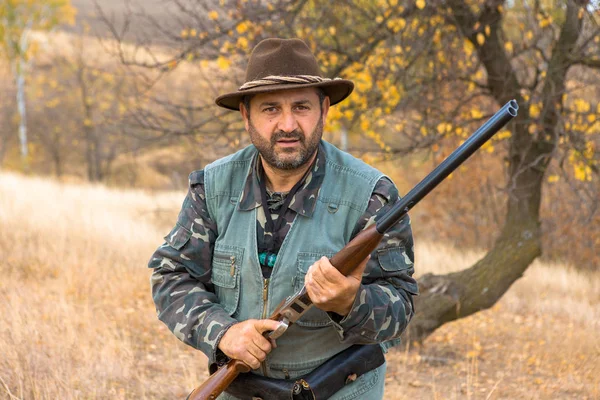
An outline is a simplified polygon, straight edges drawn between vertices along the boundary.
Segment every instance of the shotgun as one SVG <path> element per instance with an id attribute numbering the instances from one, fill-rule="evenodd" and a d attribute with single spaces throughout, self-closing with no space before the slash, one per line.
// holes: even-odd
<path id="1" fill-rule="evenodd" d="M 330 259 L 331 264 L 337 268 L 342 274 L 347 275 L 355 269 L 371 252 L 375 250 L 387 230 L 402 219 L 408 212 L 415 205 L 513 118 L 517 115 L 518 105 L 515 100 L 510 100 L 472 135 L 429 174 L 402 198 L 385 214 L 380 217 L 377 222 L 359 233 L 342 249 Z M 232 359 L 221 367 L 188 396 L 188 400 L 214 400 L 227 388 L 240 373 L 249 372 L 251 368 L 241 361 Z M 299 291 L 283 300 L 276 308 L 269 318 L 279 322 L 279 326 L 273 331 L 265 332 L 264 336 L 271 339 L 277 339 L 313 305 L 304 286 Z"/>

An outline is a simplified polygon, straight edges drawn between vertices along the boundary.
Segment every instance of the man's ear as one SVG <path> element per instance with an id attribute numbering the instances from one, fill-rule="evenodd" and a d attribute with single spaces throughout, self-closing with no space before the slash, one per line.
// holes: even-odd
<path id="1" fill-rule="evenodd" d="M 328 111 L 330 107 L 330 100 L 328 96 L 326 96 L 323 101 L 322 108 L 322 120 L 323 124 L 325 124 Z"/>
<path id="2" fill-rule="evenodd" d="M 249 113 L 245 106 L 244 102 L 240 102 L 239 108 L 240 110 L 240 112 L 244 121 L 246 131 L 249 131 Z"/>

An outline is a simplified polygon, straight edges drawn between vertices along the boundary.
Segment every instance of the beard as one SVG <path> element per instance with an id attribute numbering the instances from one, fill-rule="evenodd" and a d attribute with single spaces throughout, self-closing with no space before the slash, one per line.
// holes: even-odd
<path id="1" fill-rule="evenodd" d="M 273 134 L 269 140 L 265 139 L 256 129 L 250 120 L 249 123 L 249 130 L 251 142 L 258 149 L 259 153 L 265 162 L 275 168 L 282 170 L 294 170 L 306 164 L 315 153 L 323 134 L 323 120 L 320 118 L 308 140 L 301 129 L 296 129 L 290 132 L 278 131 Z M 276 149 L 277 141 L 282 139 L 289 139 L 298 140 L 300 145 L 295 148 L 288 148 Z"/>

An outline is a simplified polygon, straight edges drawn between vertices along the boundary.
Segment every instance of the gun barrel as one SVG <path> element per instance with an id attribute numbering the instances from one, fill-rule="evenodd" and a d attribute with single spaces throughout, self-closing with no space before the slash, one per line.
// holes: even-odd
<path id="1" fill-rule="evenodd" d="M 380 218 L 376 225 L 377 231 L 382 234 L 401 219 L 422 199 L 486 142 L 513 118 L 517 115 L 518 105 L 515 100 L 510 100 L 487 121 L 460 146 L 455 150 L 441 163 L 418 184 L 394 205 L 390 211 Z"/>
<path id="2" fill-rule="evenodd" d="M 401 219 L 416 204 L 507 123 L 517 115 L 518 106 L 516 100 L 511 100 L 497 112 L 469 138 L 405 196 L 392 207 L 377 223 L 362 231 L 357 235 L 342 249 L 331 258 L 330 261 L 342 274 L 347 275 L 351 272 L 375 249 L 382 238 L 384 232 Z M 202 385 L 194 390 L 187 399 L 191 400 L 207 400 L 216 399 L 241 372 L 247 372 L 251 369 L 240 360 L 232 360 L 226 365 L 221 367 Z M 283 321 L 281 334 L 287 326 L 295 322 L 302 314 L 312 306 L 312 300 L 308 297 L 305 287 L 281 303 L 269 318 L 274 320 Z"/>

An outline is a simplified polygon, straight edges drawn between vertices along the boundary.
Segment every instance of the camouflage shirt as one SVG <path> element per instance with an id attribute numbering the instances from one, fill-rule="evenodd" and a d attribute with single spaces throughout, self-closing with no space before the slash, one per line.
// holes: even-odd
<path id="1" fill-rule="evenodd" d="M 228 315 L 219 303 L 211 283 L 211 267 L 213 247 L 218 231 L 216 224 L 212 221 L 206 207 L 203 171 L 196 171 L 190 175 L 190 185 L 175 227 L 165 238 L 165 243 L 156 250 L 149 262 L 149 267 L 154 269 L 151 279 L 152 292 L 159 319 L 165 323 L 179 340 L 207 354 L 210 364 L 220 360 L 223 355 L 217 348 L 219 341 L 228 328 L 238 321 Z M 344 318 L 334 313 L 328 313 L 343 341 L 366 344 L 381 342 L 399 337 L 406 327 L 414 312 L 412 298 L 418 291 L 416 281 L 412 278 L 414 257 L 410 220 L 407 216 L 387 232 L 369 261 L 351 312 Z M 261 170 L 258 156 L 253 160 L 239 204 L 241 210 L 257 208 L 257 237 L 259 244 L 269 235 L 285 237 L 296 215 L 311 216 L 316 203 L 315 199 L 323 181 L 325 170 L 324 152 L 319 148 L 317 158 L 285 211 L 272 206 L 272 217 L 276 218 L 278 212 L 284 212 L 284 223 L 278 232 L 270 232 L 266 229 L 266 217 L 262 207 L 260 181 Z M 377 182 L 370 199 L 369 205 L 354 228 L 353 237 L 359 232 L 377 221 L 376 214 L 379 210 L 391 207 L 398 198 L 397 190 L 391 181 L 384 177 Z M 410 268 L 389 272 L 380 267 L 377 250 L 392 247 L 401 247 L 404 261 Z M 269 274 L 263 266 L 263 274 Z"/>

